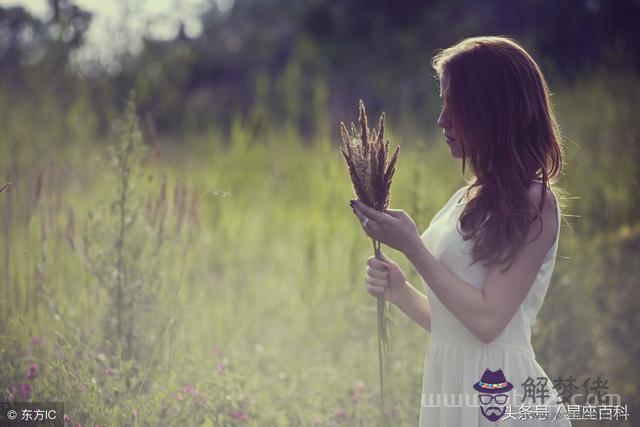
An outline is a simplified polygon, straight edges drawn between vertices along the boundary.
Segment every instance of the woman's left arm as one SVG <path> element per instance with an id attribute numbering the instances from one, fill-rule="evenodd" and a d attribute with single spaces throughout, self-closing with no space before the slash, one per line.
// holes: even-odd
<path id="1" fill-rule="evenodd" d="M 545 256 L 555 239 L 556 225 L 555 201 L 548 191 L 542 214 L 543 226 L 540 232 L 540 221 L 535 221 L 530 225 L 527 236 L 527 243 L 514 260 L 510 268 L 502 273 L 501 266 L 493 265 L 489 267 L 488 274 L 481 290 L 475 288 L 458 277 L 430 253 L 421 240 L 419 234 L 408 243 L 399 248 L 407 257 L 445 307 L 451 312 L 476 336 L 485 343 L 489 343 L 500 335 L 520 306 L 530 289 L 538 273 Z M 540 186 L 533 186 L 528 194 L 536 204 L 539 199 L 541 191 Z M 385 243 L 384 228 L 381 224 L 377 229 L 378 237 L 372 236 L 373 232 L 367 231 L 369 235 Z M 382 213 L 376 218 L 374 213 L 367 209 L 363 213 L 368 214 L 379 223 L 383 222 Z M 390 232 L 392 227 L 387 226 L 386 231 Z"/>
<path id="2" fill-rule="evenodd" d="M 556 212 L 553 197 L 547 192 L 548 198 L 545 202 L 542 214 L 543 226 L 540 232 L 540 221 L 535 221 L 530 225 L 526 239 L 527 243 L 506 271 L 502 272 L 500 266 L 494 264 L 489 267 L 487 276 L 482 289 L 477 289 L 460 279 L 430 253 L 421 241 L 410 249 L 405 254 L 443 304 L 473 333 L 483 342 L 489 343 L 499 336 L 513 317 L 527 295 L 537 276 L 545 256 L 555 239 L 556 225 Z M 534 203 L 539 200 L 541 190 L 540 186 L 533 186 L 529 193 Z"/>

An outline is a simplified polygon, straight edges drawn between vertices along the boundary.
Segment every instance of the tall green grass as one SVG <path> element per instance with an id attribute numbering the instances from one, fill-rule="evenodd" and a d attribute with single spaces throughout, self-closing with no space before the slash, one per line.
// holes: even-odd
<path id="1" fill-rule="evenodd" d="M 378 417 L 376 303 L 364 290 L 365 261 L 370 255 L 370 244 L 347 203 L 351 189 L 338 148 L 338 134 L 318 137 L 310 144 L 302 144 L 295 128 L 256 130 L 238 118 L 228 139 L 216 131 L 187 135 L 180 141 L 159 139 L 144 162 L 134 172 L 139 174 L 133 192 L 140 197 L 140 213 L 128 234 L 133 248 L 126 261 L 155 287 L 153 298 L 137 302 L 135 308 L 152 314 L 137 337 L 149 346 L 129 357 L 114 348 L 103 322 L 115 305 L 95 271 L 112 280 L 119 272 L 107 269 L 116 235 L 110 231 L 118 216 L 109 203 L 118 198 L 119 175 L 107 148 L 123 140 L 116 132 L 107 140 L 95 141 L 95 121 L 80 119 L 91 111 L 57 112 L 50 101 L 13 108 L 0 129 L 0 180 L 13 182 L 9 191 L 1 194 L 0 393 L 6 399 L 17 384 L 31 384 L 30 400 L 65 400 L 67 415 L 83 424 L 119 425 L 376 425 Z M 638 384 L 626 369 L 638 369 L 637 317 L 631 302 L 637 299 L 638 211 L 638 88 L 636 76 L 597 77 L 557 91 L 555 101 L 567 137 L 567 171 L 560 183 L 570 194 L 568 223 L 563 229 L 556 271 L 533 338 L 539 361 L 550 376 L 607 377 L 611 392 L 619 392 L 631 407 L 638 408 Z M 392 113 L 388 118 L 389 138 L 403 146 L 403 158 L 393 182 L 393 207 L 407 209 L 422 231 L 454 190 L 464 184 L 458 161 L 451 158 L 437 131 L 417 137 L 395 127 Z M 416 425 L 419 414 L 423 364 L 429 335 L 392 307 L 392 354 L 387 384 L 388 402 L 404 426 Z M 419 276 L 399 254 L 387 247 L 384 252 L 403 267 L 411 282 L 423 291 Z M 23 377 L 30 363 L 38 364 L 38 376 L 31 383 Z M 87 263 L 87 248 L 103 266 L 97 270 Z M 31 125 L 33 115 L 43 118 L 38 126 Z M 566 339 L 579 334 L 581 341 Z"/>

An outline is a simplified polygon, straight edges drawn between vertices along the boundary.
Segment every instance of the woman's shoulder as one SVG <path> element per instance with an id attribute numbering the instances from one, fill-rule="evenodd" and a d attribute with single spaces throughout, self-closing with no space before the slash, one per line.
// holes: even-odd
<path id="1" fill-rule="evenodd" d="M 527 195 L 530 201 L 539 211 L 542 221 L 542 233 L 544 233 L 549 240 L 553 241 L 558 231 L 560 218 L 559 215 L 559 207 L 553 190 L 548 186 L 544 187 L 540 181 L 533 181 L 527 190 Z"/>
<path id="2" fill-rule="evenodd" d="M 451 197 L 448 202 L 449 203 L 457 204 L 465 201 L 464 199 L 465 193 L 470 184 L 466 184 L 455 191 Z"/>
<path id="3" fill-rule="evenodd" d="M 543 186 L 542 182 L 538 180 L 533 180 L 530 184 L 527 190 L 527 195 L 529 199 L 536 207 L 540 208 L 542 203 L 542 212 L 548 211 L 547 212 L 555 215 L 556 205 L 556 198 L 551 186 Z"/>

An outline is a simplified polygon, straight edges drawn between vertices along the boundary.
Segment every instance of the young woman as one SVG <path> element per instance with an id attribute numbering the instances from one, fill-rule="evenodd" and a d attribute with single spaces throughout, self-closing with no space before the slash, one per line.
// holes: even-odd
<path id="1" fill-rule="evenodd" d="M 395 262 L 383 255 L 383 259 L 370 258 L 367 262 L 366 288 L 374 297 L 382 294 L 431 334 L 425 361 L 419 426 L 571 426 L 565 411 L 549 378 L 537 362 L 531 344 L 531 326 L 543 302 L 554 266 L 559 239 L 561 212 L 551 185 L 561 174 L 563 153 L 560 134 L 549 97 L 547 84 L 538 66 L 526 51 L 511 39 L 500 37 L 474 37 L 438 52 L 432 61 L 439 77 L 443 107 L 438 121 L 453 158 L 462 159 L 462 174 L 468 161 L 473 175 L 472 182 L 456 191 L 420 236 L 412 218 L 402 210 L 377 211 L 357 201 L 352 202 L 365 232 L 371 237 L 403 253 L 422 276 L 426 296 L 407 282 L 405 275 Z"/>

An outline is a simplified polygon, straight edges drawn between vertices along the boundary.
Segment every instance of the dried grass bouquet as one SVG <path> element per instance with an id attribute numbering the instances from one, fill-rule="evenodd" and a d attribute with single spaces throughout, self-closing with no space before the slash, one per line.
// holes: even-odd
<path id="1" fill-rule="evenodd" d="M 398 145 L 389 160 L 389 141 L 384 141 L 384 125 L 385 113 L 381 114 L 378 129 L 369 130 L 364 102 L 359 100 L 359 132 L 352 122 L 350 133 L 344 123 L 340 122 L 340 131 L 343 143 L 340 148 L 347 164 L 355 194 L 361 202 L 383 213 L 389 205 L 390 199 L 390 189 L 400 148 Z M 383 366 L 387 366 L 389 348 L 388 311 L 384 296 L 380 295 L 378 299 L 378 336 L 380 379 L 381 410 L 383 425 L 385 425 L 384 396 L 384 371 Z M 380 242 L 372 239 L 374 251 L 376 258 L 381 259 Z"/>

